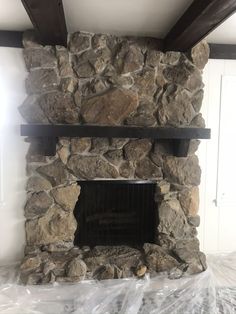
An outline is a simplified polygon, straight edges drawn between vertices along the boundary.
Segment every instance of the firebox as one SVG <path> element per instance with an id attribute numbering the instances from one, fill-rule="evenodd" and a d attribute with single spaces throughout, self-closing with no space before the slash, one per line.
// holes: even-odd
<path id="1" fill-rule="evenodd" d="M 158 219 L 156 214 L 157 206 L 154 199 L 156 182 L 152 181 L 124 180 L 94 180 L 90 181 L 79 181 L 78 183 L 82 189 L 77 203 L 74 212 L 78 225 L 75 235 L 74 244 L 78 246 L 86 245 L 90 246 L 101 245 L 118 245 L 122 244 L 135 245 L 141 245 L 146 242 L 154 242 L 156 227 L 158 223 Z"/>

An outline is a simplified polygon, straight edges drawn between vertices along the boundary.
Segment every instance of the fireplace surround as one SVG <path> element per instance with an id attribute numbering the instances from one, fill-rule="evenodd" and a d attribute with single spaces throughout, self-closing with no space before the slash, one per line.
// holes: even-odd
<path id="1" fill-rule="evenodd" d="M 165 271 L 173 278 L 206 270 L 205 256 L 199 249 L 199 242 L 197 238 L 199 195 L 199 187 L 201 171 L 195 153 L 199 144 L 199 140 L 193 139 L 185 149 L 185 156 L 178 157 L 173 152 L 173 141 L 166 139 L 146 138 L 112 137 L 108 134 L 103 137 L 58 137 L 58 141 L 54 143 L 56 154 L 42 154 L 42 142 L 40 138 L 32 137 L 28 138 L 30 145 L 27 155 L 27 173 L 29 177 L 27 185 L 27 201 L 25 206 L 26 228 L 26 239 L 25 256 L 21 265 L 21 281 L 26 284 L 37 284 L 59 282 L 71 282 L 94 278 L 99 279 L 126 278 L 135 275 L 141 277 L 147 272 L 151 274 Z M 18 109 L 28 124 L 57 125 L 129 126 L 149 128 L 161 127 L 182 128 L 204 128 L 204 121 L 200 113 L 203 94 L 203 86 L 201 72 L 208 58 L 209 52 L 207 44 L 203 42 L 196 46 L 189 55 L 177 52 L 160 52 L 154 39 L 144 38 L 125 38 L 102 34 L 76 33 L 70 35 L 68 47 L 43 47 L 37 41 L 33 32 L 25 32 L 23 41 L 25 64 L 30 73 L 26 81 L 27 99 Z M 127 238 L 117 242 L 110 237 L 111 242 L 101 241 L 86 242 L 79 236 L 86 228 L 80 215 L 94 198 L 97 192 L 90 192 L 91 196 L 84 199 L 86 185 L 108 186 L 111 188 L 120 182 L 128 184 L 133 181 L 145 181 L 145 186 L 151 180 L 153 197 L 145 202 L 146 209 L 142 211 L 149 219 L 153 235 L 132 243 Z M 143 222 L 137 209 L 133 211 L 134 221 Z M 140 203 L 138 194 L 132 200 Z M 112 192 L 115 196 L 119 198 L 118 190 Z M 89 219 L 96 219 L 96 212 Z M 131 216 L 121 216 L 127 220 Z M 48 138 L 49 148 L 52 139 Z"/>

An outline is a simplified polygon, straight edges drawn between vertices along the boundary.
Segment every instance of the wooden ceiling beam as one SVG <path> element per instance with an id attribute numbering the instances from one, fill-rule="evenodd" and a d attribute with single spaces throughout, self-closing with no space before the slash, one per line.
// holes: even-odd
<path id="1" fill-rule="evenodd" d="M 5 31 L 0 31 L 0 47 L 8 47 L 21 48 L 23 47 L 22 43 L 23 33 L 19 31 L 7 31 L 3 30 Z"/>
<path id="2" fill-rule="evenodd" d="M 171 50 L 185 52 L 193 47 L 204 38 L 213 30 L 217 27 L 236 11 L 236 0 L 194 0 L 190 6 L 169 32 L 166 36 L 164 40 L 165 50 Z"/>
<path id="3" fill-rule="evenodd" d="M 232 44 L 209 44 L 210 50 L 210 58 L 213 59 L 223 59 L 236 60 L 236 45 Z"/>
<path id="4" fill-rule="evenodd" d="M 42 44 L 47 45 L 60 45 L 67 46 L 67 31 L 64 12 L 62 0 L 22 0 L 22 2 L 40 39 Z"/>

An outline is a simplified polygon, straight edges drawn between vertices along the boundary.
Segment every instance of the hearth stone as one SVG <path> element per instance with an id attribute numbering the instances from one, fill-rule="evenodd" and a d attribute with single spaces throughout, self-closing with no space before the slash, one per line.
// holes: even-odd
<path id="1" fill-rule="evenodd" d="M 198 188 L 201 173 L 195 152 L 200 141 L 191 140 L 187 158 L 174 157 L 172 141 L 152 141 L 148 139 L 110 138 L 108 133 L 106 138 L 59 138 L 55 157 L 45 157 L 38 154 L 41 143 L 38 139 L 33 139 L 27 154 L 27 168 L 29 179 L 27 186 L 28 200 L 25 208 L 26 224 L 26 246 L 21 268 L 21 281 L 26 284 L 35 284 L 79 281 L 85 279 L 103 279 L 124 278 L 132 276 L 142 277 L 146 273 L 153 274 L 164 271 L 171 278 L 176 278 L 186 274 L 198 273 L 206 269 L 204 254 L 200 252 L 196 229 L 200 220 L 197 215 L 199 203 Z M 201 72 L 207 61 L 209 50 L 206 43 L 201 43 L 191 50 L 189 57 L 179 52 L 158 52 L 156 41 L 151 39 L 125 38 L 101 34 L 77 33 L 70 35 L 68 47 L 44 47 L 38 43 L 34 32 L 26 32 L 23 39 L 25 60 L 30 74 L 26 82 L 28 97 L 18 110 L 28 123 L 53 123 L 111 125 L 163 126 L 186 127 L 191 125 L 202 126 L 204 122 L 200 112 L 203 95 Z M 122 245 L 116 246 L 75 247 L 75 232 L 82 222 L 76 221 L 73 211 L 81 196 L 77 180 L 118 179 L 138 180 L 138 178 L 154 180 L 156 185 L 154 200 L 157 206 L 156 216 L 159 220 L 152 243 L 143 243 L 136 247 Z"/>

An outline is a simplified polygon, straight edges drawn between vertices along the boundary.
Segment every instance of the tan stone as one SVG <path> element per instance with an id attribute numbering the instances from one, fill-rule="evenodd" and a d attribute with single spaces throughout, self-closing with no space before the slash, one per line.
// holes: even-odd
<path id="1" fill-rule="evenodd" d="M 130 161 L 136 161 L 144 158 L 149 152 L 151 150 L 152 144 L 149 139 L 138 139 L 140 140 L 135 140 L 131 141 L 125 145 L 124 149 L 125 157 Z"/>
<path id="2" fill-rule="evenodd" d="M 32 191 L 37 192 L 49 190 L 53 187 L 52 186 L 50 182 L 44 178 L 35 176 L 31 177 L 30 177 L 27 183 L 26 191 Z"/>
<path id="3" fill-rule="evenodd" d="M 191 57 L 194 64 L 201 70 L 203 69 L 208 61 L 210 53 L 210 49 L 208 43 L 204 40 L 203 40 L 194 47 L 191 50 Z"/>
<path id="4" fill-rule="evenodd" d="M 170 156 L 165 157 L 165 159 L 163 165 L 163 171 L 166 178 L 167 176 L 168 181 L 184 185 L 195 185 L 195 186 L 200 184 L 201 172 L 199 165 L 198 157 L 194 155 L 193 155 L 186 158 L 181 158 Z"/>
<path id="5" fill-rule="evenodd" d="M 72 138 L 71 141 L 71 149 L 72 153 L 82 153 L 90 149 L 91 145 L 91 139 L 89 138 Z"/>
<path id="6" fill-rule="evenodd" d="M 74 210 L 74 209 L 80 193 L 80 188 L 78 184 L 76 183 L 65 187 L 61 187 L 53 190 L 51 192 L 56 202 L 65 210 Z"/>
<path id="7" fill-rule="evenodd" d="M 66 164 L 69 156 L 70 154 L 68 147 L 63 146 L 57 151 L 58 155 L 63 163 Z"/>
<path id="8" fill-rule="evenodd" d="M 196 216 L 198 212 L 199 208 L 199 188 L 195 186 L 194 186 L 190 188 L 186 188 L 180 192 L 179 193 L 179 199 L 181 206 L 184 211 L 186 215 L 191 216 Z"/>
<path id="9" fill-rule="evenodd" d="M 20 270 L 23 271 L 31 271 L 36 269 L 40 266 L 41 262 L 41 258 L 40 260 L 39 256 L 32 256 L 34 257 L 29 257 L 24 259 L 20 267 Z"/>
<path id="10" fill-rule="evenodd" d="M 102 95 L 97 96 L 84 100 L 82 104 L 81 110 L 81 114 L 86 123 L 93 123 L 109 125 L 118 125 L 132 112 L 137 108 L 138 102 L 137 95 L 133 92 L 128 90 L 122 89 L 113 89 Z"/>
<path id="11" fill-rule="evenodd" d="M 67 276 L 72 277 L 78 277 L 78 279 L 83 280 L 85 277 L 87 271 L 87 267 L 83 260 L 79 259 L 81 258 L 76 257 L 68 264 L 67 269 Z"/>
<path id="12" fill-rule="evenodd" d="M 73 212 L 67 212 L 63 210 L 58 206 L 52 206 L 48 211 L 43 217 L 37 219 L 31 220 L 26 221 L 26 225 L 25 226 L 26 230 L 26 234 L 27 244 L 32 245 L 41 245 L 59 242 L 60 241 L 74 241 L 74 235 L 77 225 Z"/>

